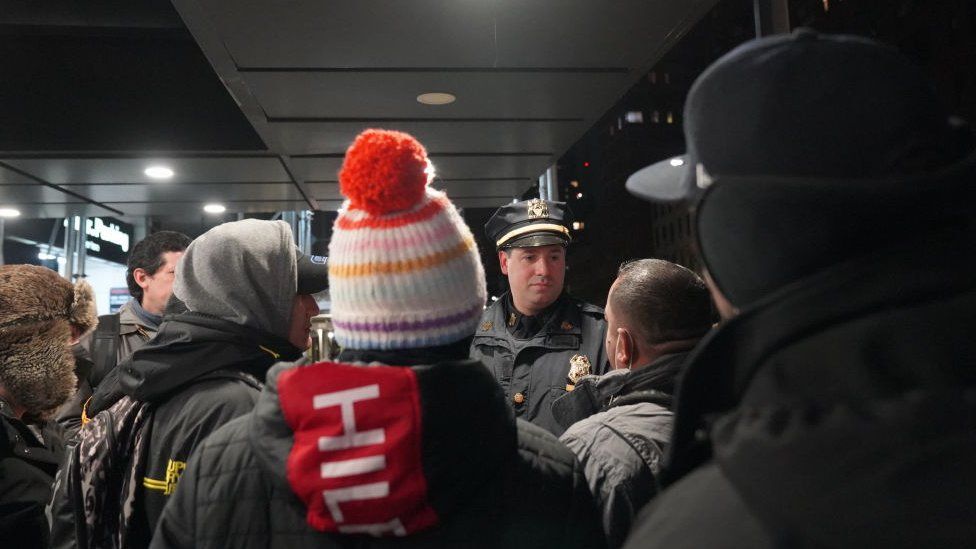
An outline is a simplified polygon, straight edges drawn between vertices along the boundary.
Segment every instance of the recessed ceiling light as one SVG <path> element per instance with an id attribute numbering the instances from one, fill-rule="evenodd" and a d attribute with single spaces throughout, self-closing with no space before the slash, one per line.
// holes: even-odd
<path id="1" fill-rule="evenodd" d="M 438 92 L 429 92 L 417 96 L 417 101 L 423 104 L 430 105 L 443 105 L 452 103 L 456 100 L 456 96 L 450 93 Z"/>
<path id="2" fill-rule="evenodd" d="M 157 179 L 168 179 L 173 177 L 174 172 L 171 168 L 164 166 L 157 165 L 148 167 L 144 171 L 145 175 L 152 178 Z"/>
<path id="3" fill-rule="evenodd" d="M 670 160 L 670 165 L 674 167 L 679 167 L 683 165 L 684 165 L 684 159 L 680 157 L 675 157 Z"/>
<path id="4" fill-rule="evenodd" d="M 20 211 L 14 208 L 5 207 L 0 209 L 0 217 L 11 218 L 20 216 Z"/>
<path id="5" fill-rule="evenodd" d="M 226 211 L 226 207 L 221 204 L 211 203 L 213 204 L 206 204 L 203 208 L 205 212 L 215 214 L 223 213 Z"/>

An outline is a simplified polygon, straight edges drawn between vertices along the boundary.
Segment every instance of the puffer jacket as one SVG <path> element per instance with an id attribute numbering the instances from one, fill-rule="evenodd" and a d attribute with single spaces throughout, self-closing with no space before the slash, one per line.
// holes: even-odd
<path id="1" fill-rule="evenodd" d="M 576 458 L 548 432 L 513 417 L 500 389 L 483 365 L 469 359 L 408 367 L 322 363 L 304 366 L 281 364 L 272 369 L 254 412 L 229 423 L 205 441 L 189 463 L 178 488 L 163 513 L 152 548 L 190 548 L 467 547 L 536 547 L 597 548 L 603 545 L 599 521 Z M 359 355 L 364 362 L 379 358 L 401 364 L 412 361 Z"/>
<path id="2" fill-rule="evenodd" d="M 153 404 L 153 415 L 150 427 L 146 466 L 141 492 L 136 497 L 136 516 L 129 533 L 133 546 L 145 546 L 168 498 L 173 492 L 191 454 L 200 442 L 224 423 L 251 410 L 257 398 L 259 381 L 279 358 L 296 359 L 300 353 L 293 345 L 274 336 L 204 314 L 188 312 L 166 318 L 155 338 L 118 367 L 120 388 L 128 397 Z M 59 546 L 70 547 L 74 528 L 71 513 L 71 495 L 59 491 L 54 500 L 54 539 Z M 237 372 L 251 376 L 213 376 L 219 372 Z"/>
<path id="3" fill-rule="evenodd" d="M 677 394 L 669 486 L 638 515 L 626 548 L 855 548 L 976 547 L 976 435 L 976 246 L 972 226 L 967 235 L 935 234 L 893 244 L 892 248 L 830 268 L 780 289 L 713 332 L 691 355 Z"/>
<path id="4" fill-rule="evenodd" d="M 553 306 L 543 326 L 529 338 L 519 338 L 508 331 L 505 309 L 511 294 L 505 294 L 484 312 L 481 323 L 472 341 L 470 357 L 486 365 L 500 384 L 515 415 L 542 427 L 558 436 L 564 429 L 552 418 L 551 409 L 553 401 L 567 393 L 567 386 L 575 382 L 569 376 L 574 360 L 585 359 L 589 366 L 588 374 L 600 375 L 608 372 L 609 366 L 604 350 L 606 326 L 602 309 L 563 294 Z"/>
<path id="5" fill-rule="evenodd" d="M 570 425 L 560 439 L 576 455 L 583 467 L 588 484 L 601 514 L 609 548 L 619 548 L 627 537 L 635 514 L 658 493 L 657 477 L 664 461 L 664 453 L 670 441 L 674 415 L 670 411 L 674 384 L 687 353 L 663 355 L 645 367 L 631 371 L 617 370 L 601 377 L 587 377 L 578 383 L 575 390 L 555 402 L 553 408 L 554 417 Z"/>

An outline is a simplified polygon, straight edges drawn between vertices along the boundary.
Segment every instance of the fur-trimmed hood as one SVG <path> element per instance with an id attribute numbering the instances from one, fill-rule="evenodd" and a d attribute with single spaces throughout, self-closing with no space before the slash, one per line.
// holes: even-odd
<path id="1" fill-rule="evenodd" d="M 30 416 L 43 417 L 55 409 L 72 395 L 75 389 L 74 361 L 68 345 L 72 326 L 82 333 L 94 327 L 97 321 L 93 291 L 85 281 L 73 285 L 50 269 L 29 265 L 0 265 L 0 385 L 9 398 L 25 408 Z"/>

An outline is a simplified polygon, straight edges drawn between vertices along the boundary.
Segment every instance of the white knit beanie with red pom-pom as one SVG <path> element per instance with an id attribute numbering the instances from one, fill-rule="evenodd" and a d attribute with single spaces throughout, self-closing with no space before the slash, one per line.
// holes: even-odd
<path id="1" fill-rule="evenodd" d="M 430 167 L 425 148 L 411 136 L 402 132 L 371 129 L 360 134 L 349 148 L 339 174 L 340 190 L 347 199 L 338 214 L 329 248 L 329 275 L 333 322 L 337 341 L 345 348 L 367 350 L 386 350 L 428 347 L 448 344 L 472 336 L 480 319 L 486 298 L 485 277 L 473 235 L 445 194 L 428 187 Z"/>

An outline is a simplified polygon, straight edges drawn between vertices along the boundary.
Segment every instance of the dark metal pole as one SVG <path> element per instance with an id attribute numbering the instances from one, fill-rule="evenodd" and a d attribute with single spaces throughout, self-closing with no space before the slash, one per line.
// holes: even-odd
<path id="1" fill-rule="evenodd" d="M 77 264 L 76 274 L 78 279 L 82 279 L 86 278 L 87 249 L 87 230 L 88 216 L 80 216 L 80 229 L 78 233 Z"/>
<path id="2" fill-rule="evenodd" d="M 73 280 L 74 270 L 74 259 L 75 247 L 77 242 L 77 238 L 74 226 L 76 216 L 69 215 L 66 219 L 64 246 L 65 268 L 64 277 L 69 280 Z"/>

